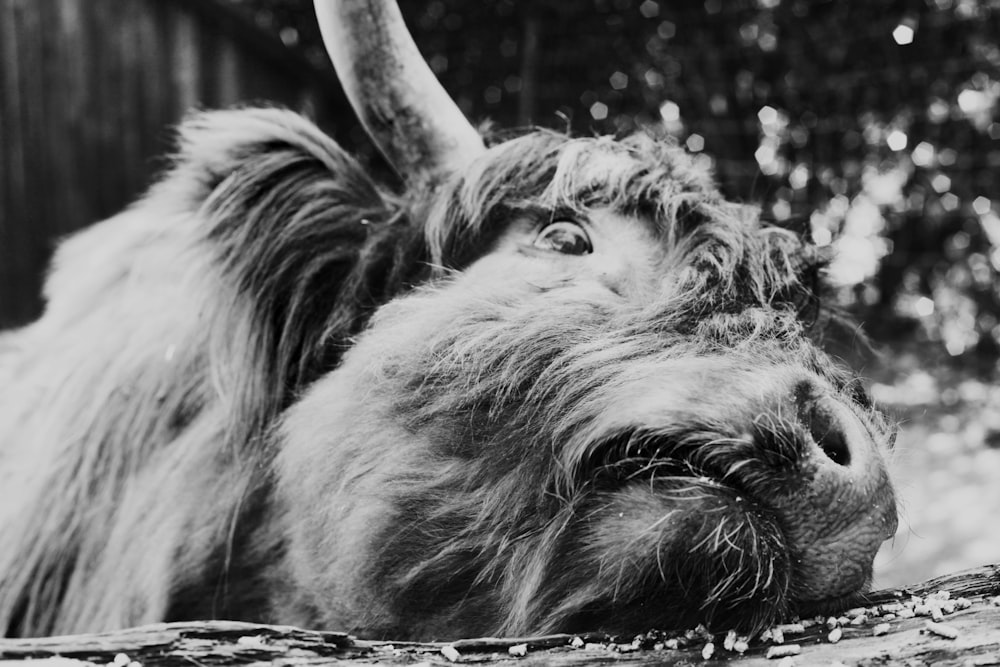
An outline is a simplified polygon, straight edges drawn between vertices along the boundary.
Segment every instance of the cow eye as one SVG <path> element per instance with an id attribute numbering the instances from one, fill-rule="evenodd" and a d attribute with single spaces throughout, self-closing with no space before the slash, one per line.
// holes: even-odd
<path id="1" fill-rule="evenodd" d="M 581 226 L 571 221 L 559 220 L 549 224 L 543 228 L 534 241 L 534 246 L 541 249 L 572 255 L 583 255 L 593 253 L 593 248 L 590 238 Z"/>

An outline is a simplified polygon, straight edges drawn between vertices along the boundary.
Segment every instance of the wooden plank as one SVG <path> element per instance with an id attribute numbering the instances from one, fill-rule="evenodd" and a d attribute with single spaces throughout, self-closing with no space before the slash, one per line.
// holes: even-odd
<path id="1" fill-rule="evenodd" d="M 0 326 L 24 321 L 38 312 L 40 283 L 54 239 L 115 212 L 147 184 L 170 144 L 170 130 L 189 109 L 207 101 L 218 107 L 259 100 L 312 109 L 322 99 L 323 117 L 351 115 L 329 68 L 313 69 L 272 36 L 216 3 L 149 0 L 0 0 L 0 141 L 3 147 L 0 169 Z M 271 45 L 259 53 L 260 39 Z"/>
<path id="2" fill-rule="evenodd" d="M 6 190 L 8 201 L 5 219 L 7 245 L 2 252 L 5 294 L 0 299 L 0 306 L 5 311 L 0 320 L 6 326 L 23 323 L 37 313 L 40 307 L 40 281 L 35 268 L 35 255 L 32 235 L 37 226 L 38 211 L 34 205 L 38 192 L 34 189 L 36 162 L 30 149 L 37 128 L 30 117 L 31 95 L 38 90 L 38 83 L 30 80 L 35 59 L 30 42 L 36 36 L 25 32 L 25 26 L 31 23 L 24 15 L 34 10 L 28 0 L 2 0 L 3 12 L 0 18 L 0 56 L 3 60 L 6 74 L 0 110 L 7 121 L 3 154 L 8 165 Z"/>
<path id="3" fill-rule="evenodd" d="M 95 189 L 92 185 L 95 171 L 100 167 L 93 153 L 94 113 L 89 104 L 91 93 L 88 76 L 93 56 L 87 29 L 89 22 L 85 19 L 87 7 L 86 0 L 57 0 L 58 18 L 55 28 L 58 32 L 61 47 L 58 63 L 59 72 L 53 82 L 62 89 L 61 121 L 55 139 L 58 143 L 68 166 L 66 181 L 55 195 L 63 200 L 68 215 L 62 222 L 62 233 L 69 232 L 93 221 L 96 216 Z"/>
<path id="4" fill-rule="evenodd" d="M 46 115 L 45 82 L 42 75 L 43 59 L 41 49 L 41 33 L 44 28 L 40 14 L 40 2 L 23 2 L 18 4 L 14 19 L 15 29 L 19 37 L 17 47 L 23 74 L 21 81 L 21 126 L 24 139 L 25 191 L 29 204 L 26 211 L 28 245 L 25 249 L 32 260 L 38 261 L 36 238 L 44 238 L 49 231 L 52 219 L 51 200 L 46 190 L 46 175 L 49 167 L 44 151 L 39 150 L 46 140 L 44 128 Z"/>
<path id="5" fill-rule="evenodd" d="M 224 37 L 217 40 L 218 49 L 214 65 L 216 72 L 215 77 L 216 83 L 216 104 L 221 107 L 230 107 L 241 101 L 241 91 L 239 87 L 239 63 L 245 56 L 231 38 Z"/>
<path id="6" fill-rule="evenodd" d="M 73 175 L 77 150 L 76 142 L 68 127 L 68 120 L 75 111 L 78 93 L 73 87 L 73 81 L 66 71 L 71 62 L 80 57 L 75 51 L 77 47 L 76 32 L 77 7 L 64 0 L 36 3 L 42 14 L 42 23 L 36 39 L 42 46 L 41 66 L 37 75 L 42 78 L 44 139 L 36 149 L 44 157 L 50 204 L 45 233 L 36 235 L 36 243 L 45 243 L 45 239 L 61 235 L 77 227 L 79 214 L 74 204 L 76 198 Z M 42 266 L 36 266 L 34 270 L 41 270 Z"/>
<path id="7" fill-rule="evenodd" d="M 0 187 L 3 193 L 0 203 L 0 270 L 4 267 L 3 259 L 5 246 L 9 247 L 10 240 L 4 242 L 12 232 L 10 227 L 14 210 L 18 176 L 21 157 L 17 150 L 18 133 L 16 127 L 18 121 L 19 69 L 16 47 L 16 37 L 12 35 L 13 29 L 13 0 L 0 0 L 0 146 L 3 146 L 3 167 L 0 171 Z"/>
<path id="8" fill-rule="evenodd" d="M 4 167 L 0 174 L 2 180 L 3 196 L 0 202 L 0 329 L 22 320 L 21 279 L 22 271 L 19 260 L 23 246 L 24 191 L 23 178 L 24 169 L 22 137 L 20 130 L 20 63 L 17 51 L 17 36 L 14 23 L 14 0 L 0 0 L 0 142 Z"/>
<path id="9" fill-rule="evenodd" d="M 31 659 L 36 667 L 83 667 L 84 663 L 63 662 L 51 665 L 36 662 L 56 655 L 97 665 L 113 662 L 118 654 L 149 667 L 250 664 L 289 667 L 336 663 L 402 665 L 424 662 L 442 664 L 469 662 L 480 664 L 511 664 L 516 656 L 518 665 L 592 666 L 611 663 L 650 666 L 654 665 L 727 664 L 762 667 L 781 664 L 767 655 L 796 646 L 795 665 L 830 665 L 839 663 L 855 665 L 995 665 L 1000 654 L 1000 593 L 1000 564 L 970 570 L 898 590 L 883 591 L 870 597 L 870 609 L 846 612 L 852 620 L 840 627 L 841 637 L 831 642 L 829 628 L 822 622 L 807 627 L 785 626 L 783 642 L 755 637 L 743 651 L 728 649 L 723 635 L 712 636 L 712 651 L 705 649 L 709 639 L 702 633 L 677 636 L 610 637 L 601 633 L 503 638 L 482 638 L 443 642 L 364 641 L 340 632 L 310 631 L 290 627 L 220 621 L 160 624 L 99 634 L 27 639 L 0 639 L 0 667 L 21 667 L 20 660 Z M 944 620 L 929 631 L 929 615 L 935 607 Z M 903 608 L 916 610 L 916 616 L 903 618 Z M 952 609 L 940 593 L 945 592 L 951 597 Z M 922 596 L 918 607 L 914 595 Z"/>
<path id="10" fill-rule="evenodd" d="M 134 19 L 135 51 L 136 64 L 135 69 L 136 83 L 133 101 L 136 115 L 138 150 L 142 157 L 144 180 L 148 181 L 151 172 L 150 165 L 150 157 L 157 152 L 158 145 L 154 138 L 161 124 L 161 110 L 164 92 L 163 80 L 158 74 L 156 63 L 164 57 L 164 46 L 162 42 L 162 19 L 163 3 L 152 0 L 139 0 L 132 3 L 137 7 Z"/>
<path id="11" fill-rule="evenodd" d="M 120 150 L 115 166 L 119 178 L 116 186 L 122 205 L 133 199 L 145 188 L 146 175 L 141 167 L 144 159 L 139 138 L 142 132 L 141 108 L 138 103 L 140 96 L 142 62 L 139 41 L 140 34 L 139 29 L 140 16 L 145 10 L 142 2 L 118 2 L 118 17 L 112 30 L 118 35 L 115 44 L 117 48 L 116 61 L 119 71 L 119 87 L 116 92 L 120 138 L 118 142 Z"/>
<path id="12" fill-rule="evenodd" d="M 170 16 L 173 40 L 171 56 L 172 60 L 173 102 L 175 111 L 179 117 L 192 109 L 200 106 L 201 102 L 199 98 L 201 67 L 198 57 L 199 53 L 197 27 L 195 21 L 187 12 L 174 11 Z"/>
<path id="13" fill-rule="evenodd" d="M 10 252 L 10 248 L 12 241 L 11 226 L 13 222 L 8 213 L 11 206 L 11 197 L 8 193 L 9 185 L 9 163 L 0 156 L 0 329 L 4 328 L 4 305 L 11 297 L 7 295 L 5 287 L 10 281 L 12 276 L 7 267 L 6 253 Z M 9 122 L 5 117 L 4 110 L 0 104 L 0 146 L 7 146 L 11 140 L 7 137 L 8 133 L 7 126 Z M 2 62 L 0 62 L 0 98 L 3 97 L 6 86 L 6 73 Z M 0 22 L 3 21 L 3 8 L 0 6 Z"/>
<path id="14" fill-rule="evenodd" d="M 104 145 L 108 137 L 106 111 L 102 103 L 104 89 L 107 85 L 105 77 L 106 61 L 108 57 L 104 34 L 108 0 L 81 0 L 78 8 L 80 25 L 80 66 L 73 72 L 80 87 L 82 114 L 73 120 L 75 126 L 74 137 L 79 153 L 78 169 L 81 180 L 79 184 L 86 202 L 86 217 L 90 223 L 107 215 L 110 207 L 105 192 L 106 177 L 103 170 L 107 161 Z"/>
<path id="15" fill-rule="evenodd" d="M 100 67 L 92 73 L 96 78 L 91 85 L 92 90 L 97 91 L 96 102 L 100 134 L 97 149 L 100 160 L 98 171 L 100 179 L 100 198 L 98 215 L 102 218 L 112 215 L 126 203 L 125 191 L 128 181 L 125 173 L 129 168 L 126 161 L 126 150 L 129 140 L 128 136 L 132 129 L 128 125 L 122 98 L 125 85 L 125 73 L 121 3 L 113 0 L 99 0 L 93 3 L 91 10 L 96 20 L 93 38 L 99 58 Z"/>
<path id="16" fill-rule="evenodd" d="M 218 64 L 219 42 L 225 39 L 218 31 L 214 30 L 203 21 L 193 20 L 196 47 L 195 58 L 200 67 L 200 74 L 197 84 L 198 97 L 202 106 L 206 108 L 219 108 L 218 87 Z"/>
<path id="17" fill-rule="evenodd" d="M 172 80 L 174 43 L 172 15 L 178 11 L 174 4 L 157 0 L 142 0 L 144 7 L 142 14 L 143 50 L 143 67 L 144 71 L 143 92 L 146 108 L 144 115 L 144 153 L 151 161 L 148 165 L 150 174 L 154 174 L 162 164 L 162 153 L 171 148 L 169 128 L 177 123 L 182 116 L 174 99 L 174 85 Z"/>

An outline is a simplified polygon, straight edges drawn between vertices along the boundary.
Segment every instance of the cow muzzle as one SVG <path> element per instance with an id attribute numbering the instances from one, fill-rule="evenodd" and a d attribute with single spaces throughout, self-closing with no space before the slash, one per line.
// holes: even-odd
<path id="1" fill-rule="evenodd" d="M 737 609 L 766 588 L 773 603 L 778 588 L 784 609 L 821 609 L 843 603 L 870 583 L 874 556 L 882 542 L 896 533 L 896 506 L 883 454 L 893 436 L 874 412 L 815 374 L 787 366 L 754 369 L 701 361 L 699 365 L 638 383 L 586 431 L 588 444 L 577 448 L 576 480 L 598 498 L 594 516 L 608 517 L 599 530 L 590 532 L 608 550 L 615 539 L 645 544 L 665 581 L 678 571 L 686 581 L 674 582 L 687 594 L 704 596 L 715 607 Z M 746 571 L 739 586 L 734 585 L 740 568 Z"/>

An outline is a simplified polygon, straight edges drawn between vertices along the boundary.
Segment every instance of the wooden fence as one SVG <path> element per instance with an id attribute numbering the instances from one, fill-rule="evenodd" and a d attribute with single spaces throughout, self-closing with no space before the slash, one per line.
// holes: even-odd
<path id="1" fill-rule="evenodd" d="M 352 119 L 330 67 L 314 63 L 224 3 L 214 0 L 0 0 L 0 328 L 24 323 L 39 314 L 41 280 L 56 239 L 115 212 L 144 189 L 161 164 L 157 160 L 170 147 L 170 128 L 192 107 L 213 108 L 264 100 L 304 111 L 338 136 L 351 130 Z"/>

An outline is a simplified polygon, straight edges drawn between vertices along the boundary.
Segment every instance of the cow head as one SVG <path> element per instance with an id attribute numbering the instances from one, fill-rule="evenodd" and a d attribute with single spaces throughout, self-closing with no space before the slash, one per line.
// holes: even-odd
<path id="1" fill-rule="evenodd" d="M 433 269 L 426 283 L 382 306 L 337 369 L 313 385 L 282 421 L 279 487 L 287 511 L 299 517 L 290 536 L 294 576 L 310 590 L 296 601 L 329 623 L 348 619 L 369 631 L 420 636 L 587 629 L 629 630 L 706 623 L 758 628 L 790 610 L 834 608 L 868 584 L 875 551 L 896 528 L 895 502 L 882 458 L 893 436 L 855 377 L 819 349 L 822 325 L 813 288 L 819 261 L 810 247 L 789 232 L 760 224 L 753 210 L 723 201 L 706 176 L 680 149 L 648 137 L 575 139 L 540 130 L 485 147 L 416 56 L 394 5 L 316 1 L 332 56 L 360 115 L 412 188 L 432 189 L 418 213 Z M 371 69 L 386 60 L 389 81 Z M 355 51 L 375 43 L 378 56 Z"/>

